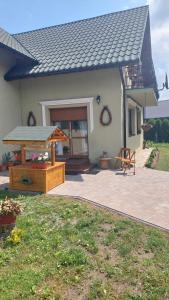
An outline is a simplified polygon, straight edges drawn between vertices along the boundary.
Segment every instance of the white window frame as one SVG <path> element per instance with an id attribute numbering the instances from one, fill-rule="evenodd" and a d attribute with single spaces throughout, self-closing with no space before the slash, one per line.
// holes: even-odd
<path id="1" fill-rule="evenodd" d="M 91 98 L 81 98 L 75 99 L 53 100 L 49 100 L 41 101 L 40 103 L 42 107 L 42 124 L 43 126 L 47 126 L 46 113 L 46 108 L 50 109 L 53 108 L 60 108 L 77 107 L 86 106 L 87 108 L 87 115 L 88 127 L 88 131 L 91 133 L 93 131 L 94 127 L 93 107 L 93 101 L 94 97 L 89 97 Z"/>
<path id="2" fill-rule="evenodd" d="M 130 139 L 130 137 L 138 135 L 137 130 L 137 110 L 138 108 L 141 112 L 142 111 L 142 107 L 137 103 L 130 98 L 127 98 L 127 106 L 126 110 L 128 114 L 127 116 L 128 118 L 128 122 L 127 127 L 128 125 L 128 136 Z M 132 135 L 129 134 L 129 109 L 133 110 L 132 111 Z"/>

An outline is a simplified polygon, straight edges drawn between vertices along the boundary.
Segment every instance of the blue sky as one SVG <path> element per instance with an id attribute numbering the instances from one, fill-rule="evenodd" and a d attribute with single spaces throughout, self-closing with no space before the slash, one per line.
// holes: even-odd
<path id="1" fill-rule="evenodd" d="M 130 1 L 122 0 L 0 0 L 0 26 L 12 33 L 20 32 L 48 26 L 59 24 L 71 21 L 100 15 L 115 11 L 126 9 L 132 7 L 143 5 L 147 2 L 144 0 L 128 0 Z"/>
<path id="2" fill-rule="evenodd" d="M 152 47 L 155 66 L 159 87 L 161 86 L 166 71 L 169 75 L 169 61 L 168 57 L 169 53 L 169 13 L 168 15 L 169 7 L 169 0 L 26 0 L 0 0 L 0 26 L 11 33 L 16 33 L 54 25 L 99 15 L 143 5 L 148 4 L 150 5 L 152 40 Z M 169 98 L 169 92 L 161 93 L 161 99 Z"/>

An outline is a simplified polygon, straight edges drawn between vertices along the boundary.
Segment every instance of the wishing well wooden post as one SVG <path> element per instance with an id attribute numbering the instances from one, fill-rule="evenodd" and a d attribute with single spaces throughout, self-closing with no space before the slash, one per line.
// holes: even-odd
<path id="1" fill-rule="evenodd" d="M 55 164 L 55 144 L 53 141 L 51 144 L 51 163 L 53 167 Z"/>
<path id="2" fill-rule="evenodd" d="M 22 145 L 21 148 L 21 158 L 22 164 L 23 166 L 26 162 L 26 156 L 25 145 Z"/>

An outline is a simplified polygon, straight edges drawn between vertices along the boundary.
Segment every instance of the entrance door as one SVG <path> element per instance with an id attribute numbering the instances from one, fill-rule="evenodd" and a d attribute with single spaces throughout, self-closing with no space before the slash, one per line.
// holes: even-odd
<path id="1" fill-rule="evenodd" d="M 87 108 L 85 107 L 77 107 L 75 108 L 67 108 L 51 109 L 50 113 L 52 125 L 56 126 L 62 129 L 65 133 L 65 134 L 69 136 L 69 141 L 64 142 L 63 144 L 59 143 L 57 145 L 57 154 L 62 156 L 71 157 L 88 157 L 88 139 L 87 116 Z"/>

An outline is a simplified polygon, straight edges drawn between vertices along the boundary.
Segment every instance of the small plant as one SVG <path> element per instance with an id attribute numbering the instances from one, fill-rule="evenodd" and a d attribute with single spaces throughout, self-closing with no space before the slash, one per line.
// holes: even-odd
<path id="1" fill-rule="evenodd" d="M 109 154 L 105 151 L 103 151 L 101 157 L 102 158 L 106 158 L 108 155 Z"/>
<path id="2" fill-rule="evenodd" d="M 46 169 L 48 166 L 49 157 L 48 152 L 44 152 L 46 153 L 32 153 L 30 156 L 30 158 L 32 162 L 32 168 L 39 169 Z"/>
<path id="3" fill-rule="evenodd" d="M 34 162 L 40 162 L 38 163 L 43 162 L 45 162 L 49 160 L 49 157 L 48 152 L 43 153 L 45 154 L 41 153 L 40 154 L 34 153 L 32 153 L 30 157 L 30 159 Z"/>
<path id="4" fill-rule="evenodd" d="M 2 162 L 3 164 L 7 164 L 11 159 L 11 155 L 10 152 L 7 152 L 3 154 L 2 157 Z"/>
<path id="5" fill-rule="evenodd" d="M 92 283 L 91 287 L 90 285 L 90 290 L 89 292 L 87 300 L 88 298 L 88 300 L 103 299 L 106 297 L 107 298 L 106 296 L 107 292 L 101 280 L 97 279 Z"/>
<path id="6" fill-rule="evenodd" d="M 21 214 L 22 210 L 22 208 L 20 204 L 16 202 L 11 198 L 6 197 L 0 204 L 0 215 L 11 215 L 16 217 L 17 215 Z"/>
<path id="7" fill-rule="evenodd" d="M 12 152 L 14 153 L 13 154 L 15 161 L 21 161 L 21 150 L 16 150 Z"/>
<path id="8" fill-rule="evenodd" d="M 7 238 L 7 242 L 8 241 L 13 244 L 16 245 L 14 244 L 19 244 L 21 241 L 21 239 L 23 235 L 23 231 L 22 229 L 14 228 L 11 232 L 10 236 Z"/>
<path id="9" fill-rule="evenodd" d="M 56 253 L 56 257 L 58 261 L 58 266 L 78 266 L 87 264 L 87 257 L 83 251 L 79 249 L 74 249 L 69 248 L 71 249 L 65 249 L 67 250 L 60 251 Z"/>

